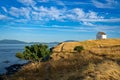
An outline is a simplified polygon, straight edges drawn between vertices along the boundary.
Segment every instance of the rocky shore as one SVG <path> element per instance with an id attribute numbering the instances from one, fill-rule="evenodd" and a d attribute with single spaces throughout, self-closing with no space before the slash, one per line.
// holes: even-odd
<path id="1" fill-rule="evenodd" d="M 24 66 L 32 62 L 26 62 L 28 63 L 20 64 L 14 64 L 10 66 L 5 68 L 7 72 L 2 74 L 0 74 L 0 80 L 8 80 L 7 77 L 8 76 L 10 76 L 17 72 Z"/>

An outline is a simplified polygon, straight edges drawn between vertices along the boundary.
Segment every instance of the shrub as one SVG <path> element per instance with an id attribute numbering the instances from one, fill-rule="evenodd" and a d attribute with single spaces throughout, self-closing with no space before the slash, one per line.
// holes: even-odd
<path id="1" fill-rule="evenodd" d="M 30 46 L 25 46 L 25 48 L 23 52 L 23 53 L 18 52 L 17 54 L 16 52 L 16 57 L 18 57 L 18 58 L 32 61 L 39 61 L 43 59 L 47 56 L 50 55 L 50 50 L 49 50 L 47 45 L 39 44 L 35 44 Z"/>
<path id="2" fill-rule="evenodd" d="M 83 46 L 76 46 L 74 49 L 75 51 L 80 52 L 85 49 L 84 48 Z"/>
<path id="3" fill-rule="evenodd" d="M 21 59 L 24 59 L 24 55 L 20 52 L 17 52 L 16 54 L 16 58 L 17 57 Z"/>

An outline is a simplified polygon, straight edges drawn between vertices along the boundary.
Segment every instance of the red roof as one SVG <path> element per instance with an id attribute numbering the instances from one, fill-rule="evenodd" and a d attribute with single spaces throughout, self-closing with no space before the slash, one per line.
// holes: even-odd
<path id="1" fill-rule="evenodd" d="M 98 32 L 98 34 L 105 35 L 107 35 L 103 32 Z"/>

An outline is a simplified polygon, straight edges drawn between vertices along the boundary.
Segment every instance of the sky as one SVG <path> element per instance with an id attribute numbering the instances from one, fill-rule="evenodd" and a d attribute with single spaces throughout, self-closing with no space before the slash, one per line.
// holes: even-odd
<path id="1" fill-rule="evenodd" d="M 120 0 L 0 0 L 0 40 L 5 39 L 19 40 L 29 42 L 47 42 L 71 40 L 76 40 L 80 41 L 87 40 L 96 39 L 96 33 L 100 31 L 102 31 L 106 33 L 109 39 L 110 38 L 120 38 Z"/>

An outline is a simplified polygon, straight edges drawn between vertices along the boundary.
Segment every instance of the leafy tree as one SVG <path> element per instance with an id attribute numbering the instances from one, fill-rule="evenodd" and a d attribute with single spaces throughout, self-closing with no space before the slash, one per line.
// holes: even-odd
<path id="1" fill-rule="evenodd" d="M 24 59 L 24 55 L 20 52 L 17 52 L 16 54 L 16 58 L 17 57 L 21 59 Z"/>
<path id="2" fill-rule="evenodd" d="M 85 49 L 84 48 L 83 46 L 76 46 L 74 49 L 75 51 L 80 52 Z"/>
<path id="3" fill-rule="evenodd" d="M 16 57 L 18 57 L 18 58 L 32 61 L 39 61 L 43 59 L 49 55 L 50 55 L 50 50 L 49 50 L 47 45 L 39 44 L 35 44 L 30 46 L 25 46 L 25 48 L 23 52 L 23 53 L 18 52 L 17 54 L 16 52 Z"/>

